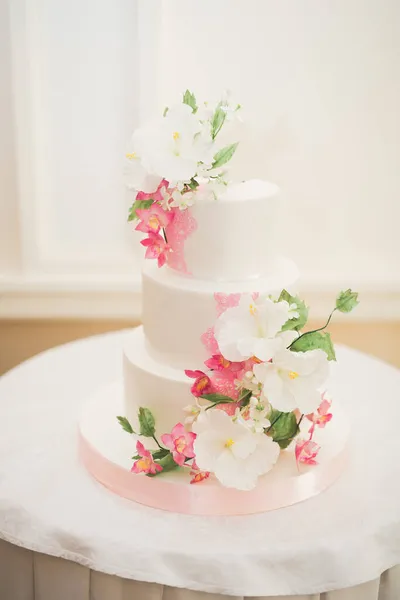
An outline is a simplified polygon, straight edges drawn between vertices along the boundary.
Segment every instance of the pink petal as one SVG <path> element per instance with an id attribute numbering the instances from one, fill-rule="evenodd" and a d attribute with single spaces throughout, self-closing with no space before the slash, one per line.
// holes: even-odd
<path id="1" fill-rule="evenodd" d="M 171 434 L 164 434 L 161 436 L 161 440 L 162 442 L 168 449 L 173 450 L 175 447 L 173 437 Z"/>
<path id="2" fill-rule="evenodd" d="M 175 438 L 180 437 L 180 436 L 185 434 L 187 432 L 186 431 L 183 424 L 181 423 L 177 423 L 173 428 L 171 432 L 172 437 Z"/>

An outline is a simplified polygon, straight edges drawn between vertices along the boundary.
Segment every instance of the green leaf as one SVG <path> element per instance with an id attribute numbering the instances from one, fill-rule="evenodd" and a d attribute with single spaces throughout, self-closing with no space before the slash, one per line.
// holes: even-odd
<path id="1" fill-rule="evenodd" d="M 226 117 L 226 113 L 224 109 L 222 108 L 221 104 L 219 104 L 216 109 L 213 115 L 211 122 L 211 134 L 213 141 L 221 129 L 225 121 Z"/>
<path id="2" fill-rule="evenodd" d="M 348 313 L 352 311 L 359 303 L 358 298 L 358 293 L 354 292 L 350 289 L 341 292 L 338 296 L 336 300 L 336 309 L 343 313 Z"/>
<path id="3" fill-rule="evenodd" d="M 171 471 L 177 469 L 179 466 L 174 460 L 171 453 L 169 452 L 168 454 L 161 459 L 156 461 L 156 462 L 162 466 L 163 470 L 163 471 L 155 473 L 156 474 L 147 474 L 148 477 L 153 477 L 158 475 L 161 473 Z"/>
<path id="4" fill-rule="evenodd" d="M 336 360 L 335 352 L 333 344 L 329 333 L 325 332 L 323 333 L 315 331 L 307 332 L 303 334 L 291 344 L 290 349 L 292 351 L 299 352 L 301 351 L 306 352 L 310 350 L 320 349 L 327 353 L 328 360 Z"/>
<path id="5" fill-rule="evenodd" d="M 165 107 L 163 112 L 163 116 L 164 118 L 167 114 L 168 113 L 169 107 Z"/>
<path id="6" fill-rule="evenodd" d="M 132 460 L 137 460 L 141 458 L 141 457 L 140 455 L 136 455 L 132 457 Z"/>
<path id="7" fill-rule="evenodd" d="M 167 449 L 160 449 L 152 451 L 152 456 L 154 460 L 162 459 L 163 458 L 169 454 L 171 452 Z"/>
<path id="8" fill-rule="evenodd" d="M 268 417 L 271 423 L 271 427 L 269 428 L 268 435 L 272 437 L 273 441 L 277 442 L 282 449 L 286 448 L 297 434 L 299 430 L 296 417 L 293 412 L 285 413 L 272 408 Z"/>
<path id="9" fill-rule="evenodd" d="M 183 103 L 191 107 L 194 114 L 195 113 L 196 113 L 198 108 L 197 106 L 196 99 L 194 94 L 188 90 L 186 90 L 183 96 Z"/>
<path id="10" fill-rule="evenodd" d="M 228 396 L 216 393 L 213 393 L 209 394 L 204 394 L 199 397 L 213 403 L 223 403 L 234 402 L 235 400 Z"/>
<path id="11" fill-rule="evenodd" d="M 136 212 L 139 209 L 146 209 L 150 208 L 154 201 L 153 199 L 149 199 L 147 200 L 135 200 L 129 210 L 128 221 L 131 221 L 136 219 L 139 218 Z"/>
<path id="12" fill-rule="evenodd" d="M 218 168 L 222 166 L 228 162 L 233 156 L 238 146 L 238 141 L 225 147 L 220 150 L 214 155 L 213 159 L 212 168 Z"/>
<path id="13" fill-rule="evenodd" d="M 286 322 L 282 328 L 282 331 L 293 330 L 299 331 L 304 327 L 307 322 L 308 318 L 308 308 L 305 304 L 299 297 L 290 295 L 290 293 L 283 289 L 279 297 L 278 302 L 283 300 L 289 303 L 289 305 L 294 304 L 297 306 L 296 310 L 299 314 L 299 317 L 294 319 L 290 319 Z"/>
<path id="14" fill-rule="evenodd" d="M 133 434 L 135 433 L 129 421 L 126 417 L 121 416 L 117 416 L 117 419 L 123 429 L 128 433 Z"/>
<path id="15" fill-rule="evenodd" d="M 239 397 L 238 401 L 244 406 L 248 405 L 251 397 L 252 397 L 253 393 L 252 391 L 247 389 L 243 389 Z"/>
<path id="16" fill-rule="evenodd" d="M 196 190 L 199 185 L 199 183 L 193 178 L 192 177 L 189 183 L 188 182 L 188 187 L 192 190 Z"/>
<path id="17" fill-rule="evenodd" d="M 139 422 L 140 426 L 140 435 L 147 437 L 154 437 L 155 433 L 155 420 L 153 415 L 151 411 L 147 408 L 140 407 L 138 413 Z"/>

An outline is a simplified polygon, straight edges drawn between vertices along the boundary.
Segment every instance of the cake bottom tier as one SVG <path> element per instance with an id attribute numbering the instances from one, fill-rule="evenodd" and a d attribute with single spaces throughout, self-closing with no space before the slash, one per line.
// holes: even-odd
<path id="1" fill-rule="evenodd" d="M 147 352 L 144 332 L 142 327 L 138 327 L 132 333 L 123 350 L 124 396 L 124 406 L 123 413 L 131 422 L 133 426 L 137 426 L 137 413 L 140 406 L 149 408 L 153 413 L 156 420 L 156 427 L 158 431 L 169 432 L 176 423 L 185 420 L 184 407 L 195 402 L 190 390 L 193 381 L 186 376 L 184 370 L 176 369 L 157 361 Z"/>
<path id="2" fill-rule="evenodd" d="M 122 430 L 115 417 L 124 412 L 123 386 L 120 381 L 97 392 L 84 406 L 79 425 L 80 456 L 87 469 L 93 477 L 116 494 L 144 505 L 178 513 L 205 515 L 230 515 L 249 514 L 277 509 L 303 501 L 320 493 L 336 480 L 347 464 L 348 423 L 345 415 L 336 402 L 332 421 L 320 437 L 321 448 L 318 466 L 296 465 L 293 449 L 281 451 L 278 461 L 272 470 L 260 478 L 257 487 L 250 491 L 242 491 L 221 486 L 213 476 L 202 482 L 190 485 L 188 473 L 184 469 L 159 475 L 153 478 L 130 472 L 136 450 L 137 437 Z"/>

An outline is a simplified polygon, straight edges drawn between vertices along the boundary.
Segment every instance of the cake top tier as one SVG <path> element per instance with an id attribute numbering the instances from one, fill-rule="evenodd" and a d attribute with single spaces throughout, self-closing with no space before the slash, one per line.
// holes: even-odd
<path id="1" fill-rule="evenodd" d="M 194 95 L 188 91 L 183 95 L 183 102 L 177 106 L 165 109 L 163 115 L 135 131 L 126 154 L 126 173 L 128 186 L 134 190 L 135 196 L 128 220 L 139 221 L 135 228 L 147 235 L 141 242 L 146 249 L 145 257 L 156 259 L 160 268 L 165 264 L 187 276 L 213 280 L 235 280 L 250 279 L 268 273 L 272 258 L 272 236 L 278 186 L 259 180 L 230 183 L 228 177 L 228 163 L 235 153 L 239 142 L 233 138 L 229 140 L 230 125 L 237 119 L 240 105 L 232 106 L 227 96 L 214 106 L 206 104 L 199 106 Z M 225 131 L 222 142 L 220 131 Z"/>

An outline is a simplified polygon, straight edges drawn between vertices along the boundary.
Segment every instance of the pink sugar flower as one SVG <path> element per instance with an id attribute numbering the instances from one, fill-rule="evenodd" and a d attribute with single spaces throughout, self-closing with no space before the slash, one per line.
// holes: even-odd
<path id="1" fill-rule="evenodd" d="M 233 362 L 226 359 L 220 354 L 214 354 L 211 358 L 205 361 L 205 365 L 210 369 L 215 371 L 219 371 L 227 373 L 236 374 L 237 372 L 242 370 L 244 366 L 244 362 Z"/>
<path id="2" fill-rule="evenodd" d="M 329 412 L 331 405 L 331 401 L 324 398 L 323 399 L 316 412 L 306 415 L 307 419 L 312 422 L 309 432 L 312 436 L 314 432 L 316 426 L 320 428 L 324 428 L 329 421 L 331 420 L 333 415 Z"/>
<path id="3" fill-rule="evenodd" d="M 146 193 L 142 191 L 139 191 L 136 196 L 136 200 L 148 200 L 152 199 L 155 202 L 160 202 L 164 199 L 165 192 L 168 187 L 169 183 L 167 180 L 163 179 L 160 183 L 155 191 L 150 193 Z"/>
<path id="4" fill-rule="evenodd" d="M 168 226 L 173 217 L 173 213 L 166 211 L 157 203 L 153 203 L 148 209 L 137 209 L 136 213 L 140 220 L 139 224 L 134 228 L 138 231 L 148 233 L 150 232 L 159 233 L 160 229 Z"/>
<path id="5" fill-rule="evenodd" d="M 147 248 L 146 250 L 145 257 L 152 259 L 157 259 L 158 263 L 158 267 L 162 267 L 166 261 L 166 255 L 170 248 L 162 236 L 157 233 L 149 232 L 148 237 L 141 241 L 141 244 Z"/>
<path id="6" fill-rule="evenodd" d="M 137 441 L 136 448 L 137 452 L 140 457 L 138 460 L 136 460 L 131 469 L 131 472 L 136 473 L 155 474 L 163 470 L 161 465 L 155 463 L 152 456 L 150 452 L 144 448 L 143 444 L 139 441 Z"/>
<path id="7" fill-rule="evenodd" d="M 186 458 L 194 458 L 195 455 L 193 447 L 194 440 L 196 439 L 196 434 L 192 432 L 187 432 L 182 422 L 175 425 L 170 434 L 162 434 L 161 439 L 162 443 L 169 449 L 171 450 L 174 461 L 179 465 L 183 466 Z"/>
<path id="8" fill-rule="evenodd" d="M 189 483 L 192 484 L 198 483 L 206 479 L 210 476 L 210 472 L 205 471 L 201 471 L 197 465 L 194 458 L 191 467 L 190 476 L 191 474 L 192 478 Z"/>
<path id="9" fill-rule="evenodd" d="M 320 447 L 317 443 L 310 440 L 298 439 L 296 443 L 295 450 L 295 455 L 297 464 L 301 463 L 309 465 L 315 465 L 319 463 L 315 460 L 320 449 Z"/>
<path id="10" fill-rule="evenodd" d="M 214 392 L 214 388 L 211 381 L 210 377 L 202 371 L 198 370 L 185 370 L 186 376 L 195 380 L 191 388 L 191 393 L 197 397 Z"/>

